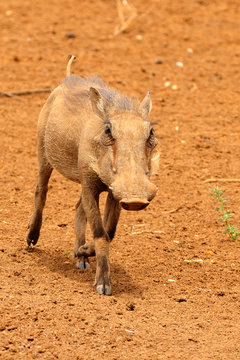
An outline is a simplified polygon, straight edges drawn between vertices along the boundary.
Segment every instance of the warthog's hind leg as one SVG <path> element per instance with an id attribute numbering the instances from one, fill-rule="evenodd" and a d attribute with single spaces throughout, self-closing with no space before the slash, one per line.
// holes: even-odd
<path id="1" fill-rule="evenodd" d="M 39 162 L 39 170 L 36 189 L 35 190 L 35 206 L 34 211 L 30 220 L 28 228 L 30 229 L 27 235 L 27 243 L 30 247 L 31 244 L 34 245 L 37 243 L 39 236 L 42 223 L 42 215 L 43 209 L 45 205 L 48 188 L 48 182 L 52 172 L 52 167 L 46 162 Z"/>
<path id="2" fill-rule="evenodd" d="M 81 197 L 76 206 L 75 225 L 75 229 L 76 239 L 73 253 L 73 257 L 78 257 L 77 266 L 80 269 L 87 269 L 91 266 L 90 265 L 88 261 L 88 255 L 84 255 L 86 254 L 80 252 L 79 250 L 84 247 L 85 241 L 85 236 L 87 219 L 82 205 L 82 199 Z"/>

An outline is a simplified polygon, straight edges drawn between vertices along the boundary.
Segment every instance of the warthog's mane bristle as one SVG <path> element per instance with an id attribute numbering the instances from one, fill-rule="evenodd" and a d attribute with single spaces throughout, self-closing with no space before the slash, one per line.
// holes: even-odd
<path id="1" fill-rule="evenodd" d="M 65 78 L 61 84 L 62 89 L 66 104 L 71 111 L 77 111 L 77 105 L 84 103 L 89 99 L 90 101 L 89 88 L 94 87 L 99 91 L 101 95 L 105 97 L 113 107 L 117 110 L 123 111 L 125 110 L 138 113 L 138 101 L 134 98 L 128 97 L 130 96 L 120 94 L 118 91 L 109 87 L 97 76 L 93 76 L 85 79 L 75 75 L 70 75 Z"/>

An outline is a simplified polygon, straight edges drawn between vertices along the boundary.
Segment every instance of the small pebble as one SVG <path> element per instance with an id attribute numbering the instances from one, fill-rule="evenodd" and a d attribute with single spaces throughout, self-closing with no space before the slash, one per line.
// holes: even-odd
<path id="1" fill-rule="evenodd" d="M 207 255 L 214 255 L 214 252 L 212 250 L 208 250 L 204 253 Z"/>
<path id="2" fill-rule="evenodd" d="M 64 35 L 68 38 L 76 38 L 76 34 L 72 32 L 68 32 Z"/>
<path id="3" fill-rule="evenodd" d="M 136 331 L 132 330 L 125 329 L 126 332 L 135 334 L 135 332 Z"/>
<path id="4" fill-rule="evenodd" d="M 143 38 L 143 36 L 139 34 L 140 35 L 136 35 L 136 40 L 141 41 Z"/>
<path id="5" fill-rule="evenodd" d="M 20 60 L 18 56 L 14 56 L 13 59 L 15 62 L 19 62 Z"/>
<path id="6" fill-rule="evenodd" d="M 135 307 L 135 305 L 131 303 L 126 305 L 126 310 L 130 311 L 134 311 Z"/>
<path id="7" fill-rule="evenodd" d="M 187 301 L 186 297 L 182 297 L 178 298 L 175 298 L 176 301 L 180 303 L 182 302 L 186 302 Z"/>
<path id="8" fill-rule="evenodd" d="M 177 90 L 178 88 L 179 87 L 175 84 L 174 85 L 173 84 L 171 88 L 173 89 L 171 90 Z"/>
<path id="9" fill-rule="evenodd" d="M 193 54 L 193 52 L 194 52 L 192 48 L 187 48 L 187 52 L 191 54 Z"/>
<path id="10" fill-rule="evenodd" d="M 203 260 L 201 259 L 196 259 L 188 260 L 186 259 L 183 261 L 189 263 L 194 262 L 198 263 L 203 264 Z"/>
<path id="11" fill-rule="evenodd" d="M 168 279 L 168 282 L 174 282 L 176 281 L 172 279 Z"/>
<path id="12" fill-rule="evenodd" d="M 158 59 L 154 62 L 157 64 L 162 64 L 163 62 L 163 60 L 162 59 Z"/>
<path id="13" fill-rule="evenodd" d="M 183 63 L 179 61 L 177 63 L 176 61 L 176 66 L 181 67 L 183 67 Z"/>
<path id="14" fill-rule="evenodd" d="M 169 81 L 165 81 L 164 84 L 165 87 L 169 87 L 171 84 L 171 82 Z"/>

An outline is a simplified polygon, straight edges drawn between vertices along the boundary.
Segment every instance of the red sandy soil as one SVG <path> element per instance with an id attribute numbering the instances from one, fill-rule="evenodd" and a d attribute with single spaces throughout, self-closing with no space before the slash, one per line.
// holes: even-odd
<path id="1" fill-rule="evenodd" d="M 231 200 L 226 206 L 236 214 L 230 221 L 237 226 L 240 222 L 239 207 L 240 194 L 239 182 L 203 182 L 210 178 L 240 179 L 239 121 L 240 47 L 240 5 L 238 0 L 181 0 L 150 1 L 132 0 L 138 14 L 125 32 L 113 37 L 114 29 L 119 23 L 116 1 L 56 0 L 49 1 L 9 0 L 0 4 L 0 85 L 0 90 L 6 92 L 29 89 L 55 88 L 64 77 L 67 55 L 72 53 L 79 58 L 73 67 L 74 72 L 82 76 L 97 74 L 107 83 L 125 93 L 143 98 L 147 90 L 151 90 L 153 105 L 151 120 L 158 122 L 157 133 L 161 155 L 159 173 L 152 178 L 159 189 L 158 194 L 148 208 L 140 212 L 122 212 L 116 238 L 111 245 L 110 258 L 114 292 L 111 297 L 99 296 L 93 286 L 96 265 L 95 258 L 91 259 L 91 269 L 83 271 L 77 269 L 75 260 L 71 257 L 74 241 L 74 214 L 81 188 L 55 172 L 51 179 L 41 235 L 38 243 L 32 251 L 28 251 L 25 240 L 27 224 L 33 208 L 33 196 L 37 171 L 36 144 L 36 125 L 39 112 L 49 94 L 24 95 L 20 99 L 0 96 L 1 146 L 0 158 L 1 174 L 0 232 L 0 302 L 0 359 L 7 359 L 195 359 L 240 359 L 240 265 L 240 245 L 223 234 L 225 227 L 219 219 L 216 200 L 209 196 L 209 187 L 219 185 L 226 190 L 226 197 Z"/>

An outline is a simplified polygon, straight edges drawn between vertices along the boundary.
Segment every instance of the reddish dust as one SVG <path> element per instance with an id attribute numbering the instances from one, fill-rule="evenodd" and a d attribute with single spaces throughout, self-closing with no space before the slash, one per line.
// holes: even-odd
<path id="1" fill-rule="evenodd" d="M 0 4 L 1 43 L 0 90 L 6 92 L 30 89 L 55 88 L 64 77 L 68 53 L 78 57 L 72 71 L 83 76 L 98 74 L 107 83 L 122 92 L 142 98 L 150 89 L 153 103 L 151 121 L 157 121 L 156 131 L 161 152 L 159 172 L 152 179 L 159 189 L 158 194 L 148 208 L 139 212 L 122 212 L 116 238 L 111 245 L 110 258 L 114 292 L 111 297 L 99 296 L 93 286 L 96 264 L 93 257 L 89 271 L 78 270 L 71 256 L 74 242 L 74 219 L 75 205 L 79 199 L 80 187 L 54 172 L 51 179 L 41 235 L 38 244 L 32 251 L 28 251 L 25 240 L 27 224 L 33 208 L 33 196 L 37 171 L 36 144 L 36 125 L 39 112 L 49 94 L 31 94 L 19 98 L 0 96 L 1 146 L 0 161 L 1 165 L 0 246 L 1 287 L 0 354 L 1 359 L 129 359 L 236 359 L 240 357 L 239 335 L 240 331 L 240 272 L 239 268 L 240 245 L 223 234 L 225 229 L 215 209 L 216 201 L 209 196 L 209 188 L 218 185 L 227 190 L 226 195 L 231 201 L 226 206 L 236 214 L 230 221 L 237 226 L 240 222 L 239 209 L 240 196 L 239 182 L 204 182 L 210 178 L 240 179 L 240 160 L 239 138 L 240 134 L 239 101 L 240 67 L 239 19 L 240 7 L 238 0 L 202 1 L 184 1 L 131 0 L 137 13 L 124 32 L 119 32 L 120 19 L 118 15 L 116 1 L 43 0 L 38 2 L 9 0 Z"/>

